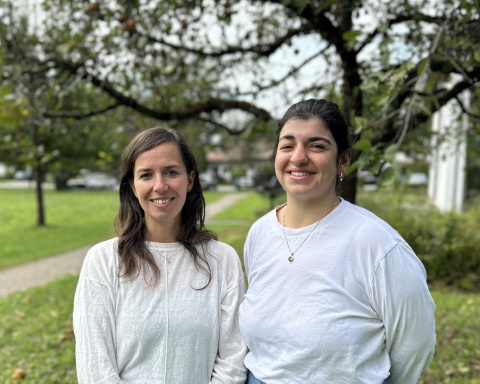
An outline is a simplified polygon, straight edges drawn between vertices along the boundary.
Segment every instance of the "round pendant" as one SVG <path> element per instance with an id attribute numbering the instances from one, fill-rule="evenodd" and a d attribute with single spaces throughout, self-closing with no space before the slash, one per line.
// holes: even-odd
<path id="1" fill-rule="evenodd" d="M 294 258 L 295 257 L 291 256 L 287 259 L 291 262 L 293 262 Z"/>

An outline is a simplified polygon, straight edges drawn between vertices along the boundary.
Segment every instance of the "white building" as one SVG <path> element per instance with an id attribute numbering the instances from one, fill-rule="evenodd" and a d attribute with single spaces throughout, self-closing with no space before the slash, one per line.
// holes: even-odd
<path id="1" fill-rule="evenodd" d="M 460 106 L 456 100 L 452 100 L 433 115 L 432 126 L 433 135 L 432 138 L 432 145 L 433 149 L 429 171 L 428 194 L 438 209 L 444 212 L 451 211 L 457 211 L 462 211 L 465 194 L 465 182 L 466 152 L 467 148 L 466 143 L 466 133 L 468 129 L 468 116 L 462 113 Z M 469 94 L 467 90 L 460 95 L 460 99 L 465 106 L 469 106 Z"/>

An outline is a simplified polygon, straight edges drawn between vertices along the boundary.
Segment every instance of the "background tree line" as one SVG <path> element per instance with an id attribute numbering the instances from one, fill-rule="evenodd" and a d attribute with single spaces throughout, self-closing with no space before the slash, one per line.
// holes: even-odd
<path id="1" fill-rule="evenodd" d="M 1 115 L 0 128 L 2 159 L 35 165 L 39 194 L 41 177 L 49 168 L 60 182 L 70 172 L 82 167 L 106 167 L 117 162 L 122 145 L 138 130 L 162 122 L 191 135 L 198 147 L 209 143 L 210 135 L 219 134 L 226 140 L 255 140 L 261 137 L 273 138 L 275 122 L 290 104 L 308 97 L 323 97 L 338 103 L 348 120 L 354 144 L 354 163 L 344 184 L 343 196 L 354 203 L 356 195 L 358 167 L 378 174 L 382 161 L 391 161 L 395 150 L 400 148 L 408 153 L 428 151 L 431 115 L 450 100 L 457 100 L 459 107 L 472 118 L 469 135 L 472 144 L 479 132 L 480 25 L 478 0 L 397 0 L 385 2 L 378 0 L 339 1 L 301 0 L 258 1 L 204 0 L 107 0 L 98 2 L 63 0 L 28 1 L 0 0 Z M 463 105 L 458 97 L 465 90 L 471 90 L 471 106 Z"/>

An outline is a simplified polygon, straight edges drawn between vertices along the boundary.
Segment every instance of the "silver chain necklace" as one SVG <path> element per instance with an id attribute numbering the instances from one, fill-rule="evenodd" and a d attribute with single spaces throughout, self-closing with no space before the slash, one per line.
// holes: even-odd
<path id="1" fill-rule="evenodd" d="M 317 222 L 313 228 L 307 235 L 298 247 L 293 251 L 291 250 L 285 231 L 285 221 L 287 209 L 286 205 L 284 210 L 282 227 L 285 240 L 290 253 L 290 256 L 288 257 L 288 261 L 293 262 L 294 258 L 294 255 L 306 241 L 313 233 L 321 220 L 329 214 L 341 201 L 337 196 L 335 202 L 327 213 L 318 221 Z"/>

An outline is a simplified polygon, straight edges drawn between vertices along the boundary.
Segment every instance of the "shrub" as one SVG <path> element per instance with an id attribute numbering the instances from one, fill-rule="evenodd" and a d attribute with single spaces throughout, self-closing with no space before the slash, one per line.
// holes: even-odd
<path id="1" fill-rule="evenodd" d="M 359 193 L 358 204 L 370 210 L 389 223 L 401 234 L 414 250 L 423 263 L 427 271 L 429 283 L 445 285 L 467 290 L 480 291 L 480 232 L 477 225 L 480 221 L 480 211 L 478 201 L 470 203 L 461 214 L 455 213 L 442 213 L 428 203 L 426 198 L 421 194 L 426 190 L 405 190 L 401 193 L 388 191 L 383 189 L 376 192 L 364 193 Z"/>

